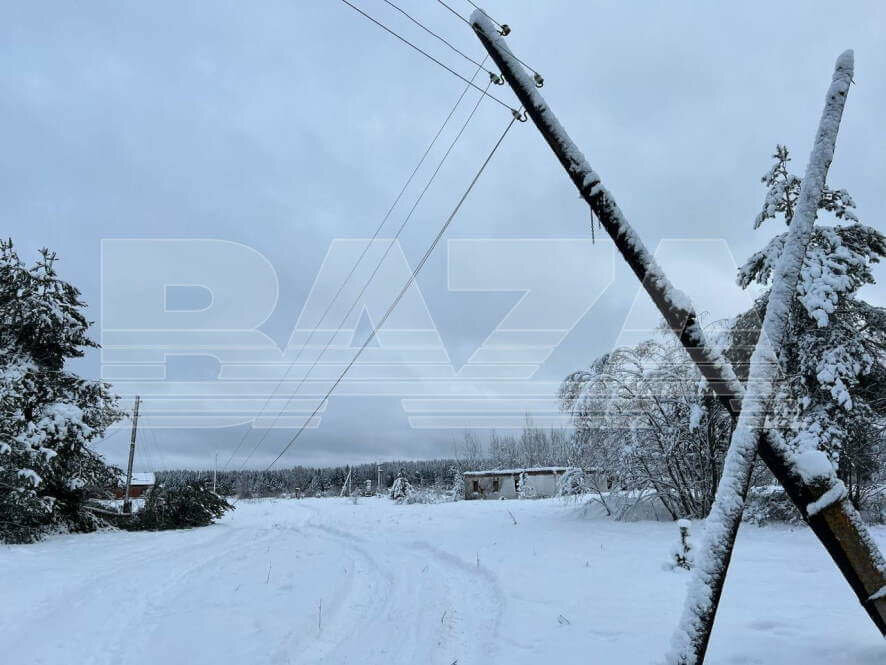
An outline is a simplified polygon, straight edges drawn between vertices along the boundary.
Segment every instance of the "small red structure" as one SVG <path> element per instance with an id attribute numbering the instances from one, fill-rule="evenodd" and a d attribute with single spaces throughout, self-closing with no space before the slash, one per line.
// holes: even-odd
<path id="1" fill-rule="evenodd" d="M 130 486 L 130 498 L 138 498 L 142 496 L 144 492 L 154 486 L 155 482 L 155 477 L 154 473 L 148 472 L 146 473 L 133 473 Z M 120 499 L 125 498 L 125 477 L 123 483 L 115 489 L 115 498 Z"/>

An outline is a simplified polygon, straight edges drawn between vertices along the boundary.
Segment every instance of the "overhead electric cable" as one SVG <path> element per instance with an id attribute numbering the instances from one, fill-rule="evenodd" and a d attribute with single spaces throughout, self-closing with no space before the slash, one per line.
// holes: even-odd
<path id="1" fill-rule="evenodd" d="M 340 1 L 349 6 L 362 15 L 395 37 L 422 54 L 455 76 L 492 99 L 515 114 L 518 113 L 516 109 L 478 86 L 453 69 L 397 33 L 347 0 Z"/>
<path id="2" fill-rule="evenodd" d="M 498 74 L 484 67 L 485 59 L 483 64 L 479 62 L 459 49 L 446 39 L 433 31 L 390 0 L 382 0 L 387 4 L 403 15 L 412 22 L 443 43 L 455 52 L 472 63 L 480 67 L 492 76 L 500 78 Z"/>
<path id="3" fill-rule="evenodd" d="M 277 456 L 264 470 L 268 470 L 287 452 L 330 396 L 385 322 L 412 284 L 470 193 L 513 125 L 518 119 L 514 117 L 510 121 L 468 186 L 451 213 L 442 226 L 405 284 L 366 340 L 327 392 L 313 412 Z"/>
<path id="4" fill-rule="evenodd" d="M 263 405 L 256 419 L 261 417 L 271 400 L 288 377 L 291 371 L 308 345 L 360 264 L 419 170 L 425 161 L 464 98 L 472 86 L 466 85 L 447 115 L 421 157 L 385 214 L 346 277 L 318 320 L 317 324 L 310 332 L 305 342 L 300 347 L 296 355 L 268 398 Z M 247 428 L 235 448 L 222 468 L 226 469 L 245 441 L 252 429 Z M 291 396 L 269 428 L 274 426 L 291 401 Z M 482 63 L 474 74 L 473 79 L 482 68 Z M 488 55 L 482 60 L 485 64 Z"/>
<path id="5" fill-rule="evenodd" d="M 384 252 L 353 302 L 324 346 L 311 365 L 304 374 L 281 410 L 248 455 L 239 468 L 243 469 L 274 426 L 319 362 L 355 308 L 361 301 L 364 294 L 381 267 L 420 203 L 436 178 L 439 172 L 475 114 L 483 98 L 481 94 L 459 131 L 452 141 L 406 216 L 389 242 Z M 490 80 L 486 88 L 492 84 Z M 474 76 L 480 71 L 479 67 Z"/>

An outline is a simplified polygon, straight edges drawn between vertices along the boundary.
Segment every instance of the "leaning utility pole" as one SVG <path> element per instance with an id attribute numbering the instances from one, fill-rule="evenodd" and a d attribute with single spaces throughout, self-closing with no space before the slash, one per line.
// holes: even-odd
<path id="1" fill-rule="evenodd" d="M 348 467 L 348 472 L 346 477 L 341 488 L 340 496 L 350 496 L 351 492 L 351 483 L 352 471 L 349 465 Z"/>
<path id="2" fill-rule="evenodd" d="M 669 661 L 676 665 L 696 665 L 704 660 L 752 476 L 758 441 L 772 412 L 782 368 L 779 361 L 789 340 L 789 322 L 801 271 L 813 231 L 829 168 L 833 158 L 839 128 L 854 69 L 853 51 L 846 51 L 838 59 L 788 232 L 773 274 L 764 317 L 756 345 L 750 360 L 747 384 L 749 388 L 742 399 L 741 412 L 734 427 L 714 502 L 707 517 L 704 536 L 688 588 L 682 617 L 675 632 Z M 823 452 L 816 451 L 822 470 L 833 476 L 832 465 Z M 831 504 L 845 498 L 845 487 L 837 479 Z"/>
<path id="3" fill-rule="evenodd" d="M 127 470 L 125 493 L 123 507 L 123 513 L 131 513 L 131 502 L 130 497 L 132 473 L 136 441 L 138 415 L 140 400 L 138 394 L 135 398 L 131 436 Z"/>
<path id="4" fill-rule="evenodd" d="M 715 394 L 735 418 L 739 416 L 744 390 L 730 364 L 707 343 L 692 304 L 684 294 L 673 287 L 585 158 L 554 115 L 537 89 L 541 81 L 530 77 L 512 53 L 494 24 L 479 9 L 471 16 L 471 24 L 489 54 L 585 200 L 641 283 Z M 782 440 L 772 431 L 763 431 L 757 441 L 757 450 L 836 563 L 880 632 L 886 635 L 886 563 L 857 512 L 848 500 L 827 501 L 840 489 L 834 474 L 811 479 L 803 475 Z M 722 590 L 721 586 L 712 590 L 717 598 Z"/>

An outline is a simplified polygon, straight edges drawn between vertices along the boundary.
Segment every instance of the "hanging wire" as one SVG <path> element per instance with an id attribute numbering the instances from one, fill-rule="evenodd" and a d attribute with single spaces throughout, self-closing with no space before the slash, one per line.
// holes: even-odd
<path id="1" fill-rule="evenodd" d="M 352 8 L 360 14 L 380 27 L 393 36 L 422 54 L 458 78 L 467 83 L 502 106 L 513 112 L 515 109 L 505 102 L 484 90 L 439 60 L 394 31 L 347 0 L 340 1 Z"/>
<path id="2" fill-rule="evenodd" d="M 141 445 L 137 446 L 136 452 L 138 457 L 140 456 L 142 464 L 147 467 L 147 470 L 156 470 L 156 462 L 153 447 L 151 443 L 151 439 L 143 436 L 141 441 Z M 150 428 L 142 428 L 146 429 L 151 432 Z"/>
<path id="3" fill-rule="evenodd" d="M 319 411 L 356 361 L 374 338 L 402 298 L 411 286 L 461 207 L 517 119 L 513 117 L 509 122 L 449 216 L 445 221 L 408 279 L 377 325 L 338 377 L 309 417 L 296 433 L 287 443 L 277 456 L 263 471 L 268 470 L 276 464 L 297 440 L 313 418 Z"/>
<path id="4" fill-rule="evenodd" d="M 116 436 L 122 431 L 124 431 L 123 426 L 114 428 L 113 432 L 100 440 L 88 443 L 91 446 L 98 446 L 103 445 L 110 440 Z"/>
<path id="5" fill-rule="evenodd" d="M 499 85 L 503 85 L 504 82 L 499 75 L 492 71 L 485 68 L 484 64 L 488 56 L 484 60 L 482 64 L 456 47 L 450 42 L 424 25 L 390 0 L 382 0 L 387 4 L 402 14 L 408 19 L 447 46 L 452 50 L 470 62 L 485 70 L 492 77 L 494 82 Z"/>
<path id="6" fill-rule="evenodd" d="M 353 302 L 324 346 L 311 365 L 307 370 L 278 414 L 248 455 L 238 470 L 242 470 L 258 449 L 260 445 L 267 437 L 270 431 L 285 411 L 330 346 L 337 335 L 337 331 L 342 329 L 349 317 L 361 300 L 365 292 L 378 272 L 397 241 L 449 156 L 475 114 L 484 97 L 482 94 L 478 99 L 467 118 L 449 146 L 406 216 L 387 246 L 384 252 Z M 474 76 L 481 70 L 479 68 Z"/>
<path id="7" fill-rule="evenodd" d="M 166 463 L 165 456 L 159 442 L 159 436 L 156 431 L 156 428 L 150 428 L 149 430 L 153 443 L 153 450 L 155 455 L 164 469 L 167 467 Z M 155 466 L 155 470 L 161 470 L 159 466 Z"/>
<path id="8" fill-rule="evenodd" d="M 266 408 L 281 386 L 286 380 L 324 320 L 339 297 L 376 239 L 395 208 L 402 198 L 406 191 L 442 134 L 445 128 L 455 113 L 471 86 L 465 86 L 421 157 L 385 214 L 354 264 L 320 317 L 315 327 L 311 329 L 307 338 L 288 367 L 282 378 L 278 382 L 268 399 L 264 403 L 256 419 L 265 413 Z M 233 451 L 221 469 L 226 469 L 243 444 L 252 430 L 247 428 Z M 482 64 L 474 74 L 474 79 L 482 68 Z M 271 427 L 276 423 L 283 411 L 273 422 Z M 288 401 L 284 408 L 289 405 Z"/>

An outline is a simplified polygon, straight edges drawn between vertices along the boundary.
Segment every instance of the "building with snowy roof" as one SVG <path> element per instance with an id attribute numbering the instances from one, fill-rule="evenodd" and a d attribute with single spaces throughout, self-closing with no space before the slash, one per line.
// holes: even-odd
<path id="1" fill-rule="evenodd" d="M 573 467 L 554 466 L 550 467 L 541 467 L 472 471 L 464 472 L 465 499 L 491 499 L 529 497 L 538 498 L 551 497 L 557 495 L 559 479 Z"/>
<path id="2" fill-rule="evenodd" d="M 151 472 L 142 472 L 138 473 L 134 472 L 132 475 L 130 487 L 130 498 L 139 498 L 148 490 L 155 485 L 155 474 Z M 125 476 L 120 486 L 116 489 L 115 494 L 116 498 L 124 498 L 125 492 Z"/>

